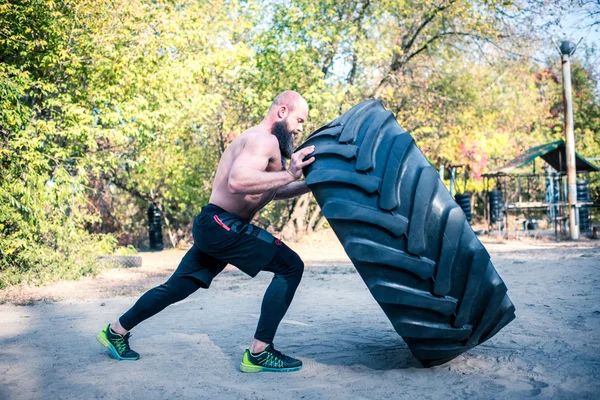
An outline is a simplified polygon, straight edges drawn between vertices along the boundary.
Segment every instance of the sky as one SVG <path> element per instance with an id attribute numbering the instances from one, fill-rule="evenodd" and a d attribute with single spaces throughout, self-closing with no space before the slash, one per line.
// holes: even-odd
<path id="1" fill-rule="evenodd" d="M 595 27 L 588 26 L 593 22 L 588 19 L 582 20 L 580 16 L 574 13 L 566 16 L 560 27 L 557 27 L 553 30 L 556 38 L 567 39 L 576 43 L 580 40 L 582 45 L 586 45 L 588 47 L 595 47 L 598 52 L 600 49 L 600 24 Z"/>
<path id="2" fill-rule="evenodd" d="M 595 66 L 597 82 L 600 74 L 600 20 L 595 20 L 589 16 L 591 11 L 600 12 L 600 1 L 596 2 L 590 0 L 588 8 L 572 7 L 561 19 L 560 23 L 550 27 L 548 33 L 557 40 L 558 44 L 565 39 L 575 43 L 581 41 L 574 55 L 575 58 L 584 59 L 587 53 L 590 57 L 590 59 Z M 595 22 L 596 26 L 590 26 Z M 555 52 L 558 58 L 558 51 Z M 600 19 L 600 14 L 596 17 Z"/>

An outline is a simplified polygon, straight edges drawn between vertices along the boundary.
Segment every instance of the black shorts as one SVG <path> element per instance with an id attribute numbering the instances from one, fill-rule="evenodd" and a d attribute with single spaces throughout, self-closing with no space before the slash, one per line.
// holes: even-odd
<path id="1" fill-rule="evenodd" d="M 264 230 L 246 222 L 236 215 L 227 212 L 214 204 L 209 204 L 201 209 L 201 213 L 195 218 L 192 231 L 194 240 L 194 244 L 184 257 L 174 274 L 175 275 L 192 277 L 200 281 L 202 287 L 208 288 L 215 276 L 221 272 L 227 264 L 231 264 L 250 276 L 254 277 L 269 264 L 283 244 L 280 240 Z"/>

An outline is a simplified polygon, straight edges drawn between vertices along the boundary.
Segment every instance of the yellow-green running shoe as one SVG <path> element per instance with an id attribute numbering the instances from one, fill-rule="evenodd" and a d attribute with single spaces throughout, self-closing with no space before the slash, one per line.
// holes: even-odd
<path id="1" fill-rule="evenodd" d="M 297 371 L 302 368 L 302 361 L 285 355 L 275 349 L 272 343 L 265 348 L 263 352 L 256 354 L 251 353 L 247 348 L 244 354 L 240 367 L 240 371 L 250 373 L 257 372 L 286 372 Z"/>
<path id="2" fill-rule="evenodd" d="M 105 328 L 96 334 L 96 339 L 109 350 L 109 352 L 116 360 L 137 360 L 141 357 L 139 354 L 131 349 L 129 345 L 129 337 L 131 336 L 130 331 L 124 335 L 121 335 L 113 332 L 110 328 L 110 323 Z"/>

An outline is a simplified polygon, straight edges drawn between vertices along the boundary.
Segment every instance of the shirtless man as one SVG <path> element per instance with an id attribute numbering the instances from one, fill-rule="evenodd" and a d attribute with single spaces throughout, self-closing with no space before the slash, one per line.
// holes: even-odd
<path id="1" fill-rule="evenodd" d="M 208 289 L 214 277 L 222 271 L 227 264 L 232 264 L 252 277 L 264 270 L 275 274 L 264 296 L 258 325 L 251 345 L 244 353 L 240 369 L 244 372 L 279 371 L 296 371 L 301 369 L 302 361 L 284 355 L 273 347 L 273 341 L 277 328 L 292 300 L 303 273 L 304 264 L 297 254 L 283 243 L 264 230 L 249 223 L 257 212 L 272 200 L 292 198 L 308 192 L 310 188 L 303 182 L 296 182 L 302 175 L 302 168 L 313 162 L 315 157 L 302 161 L 314 151 L 314 147 L 308 147 L 293 154 L 293 137 L 301 132 L 308 115 L 308 105 L 300 95 L 293 91 L 285 91 L 276 97 L 262 122 L 244 132 L 231 143 L 222 155 L 215 178 L 209 204 L 203 207 L 193 224 L 194 243 L 168 281 L 142 295 L 132 308 L 96 335 L 97 340 L 109 349 L 112 356 L 119 360 L 138 360 L 140 355 L 129 347 L 129 331 L 141 322 L 159 312 L 168 306 L 185 298 L 200 288 Z M 290 159 L 289 168 L 285 168 L 285 159 Z"/>

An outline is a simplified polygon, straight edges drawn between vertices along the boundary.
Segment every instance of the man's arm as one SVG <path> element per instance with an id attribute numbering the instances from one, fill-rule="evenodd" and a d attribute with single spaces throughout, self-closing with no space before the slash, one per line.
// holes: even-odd
<path id="1" fill-rule="evenodd" d="M 290 169 L 276 172 L 267 172 L 265 171 L 273 152 L 273 144 L 278 150 L 278 143 L 274 137 L 275 142 L 269 142 L 270 138 L 266 140 L 259 140 L 249 141 L 233 163 L 231 169 L 228 179 L 228 183 L 230 192 L 236 194 L 260 194 L 283 186 L 293 182 L 301 177 L 303 167 L 315 161 L 313 157 L 306 161 L 302 161 L 305 157 L 314 151 L 314 147 L 308 147 L 297 152 L 293 155 L 290 164 Z"/>
<path id="2" fill-rule="evenodd" d="M 279 188 L 275 195 L 274 200 L 280 200 L 293 198 L 309 192 L 311 192 L 305 181 L 301 181 L 297 182 L 293 182 Z"/>

